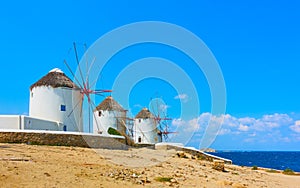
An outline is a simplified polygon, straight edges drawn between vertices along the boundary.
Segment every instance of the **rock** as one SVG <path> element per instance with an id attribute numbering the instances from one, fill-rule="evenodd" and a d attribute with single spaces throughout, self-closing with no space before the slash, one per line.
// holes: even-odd
<path id="1" fill-rule="evenodd" d="M 138 180 L 137 179 L 136 184 L 141 184 L 142 185 L 143 184 L 142 180 Z"/>
<path id="2" fill-rule="evenodd" d="M 132 175 L 133 178 L 137 178 L 138 177 L 134 172 Z"/>
<path id="3" fill-rule="evenodd" d="M 191 156 L 188 156 L 185 152 L 181 151 L 178 151 L 177 154 L 178 157 L 181 158 L 188 158 Z M 189 155 L 190 155 L 190 154 L 189 153 Z"/>
<path id="4" fill-rule="evenodd" d="M 230 186 L 234 183 L 233 182 L 226 180 L 220 180 L 222 181 L 218 181 L 218 184 L 221 186 Z"/>
<path id="5" fill-rule="evenodd" d="M 186 156 L 182 158 L 185 158 L 192 159 L 192 155 L 188 153 L 184 153 L 185 155 Z"/>
<path id="6" fill-rule="evenodd" d="M 246 186 L 242 185 L 244 184 L 238 183 L 233 183 L 232 186 L 234 188 L 246 188 Z"/>
<path id="7" fill-rule="evenodd" d="M 172 183 L 177 183 L 179 182 L 175 179 L 173 178 L 169 181 Z"/>
<path id="8" fill-rule="evenodd" d="M 213 161 L 214 163 L 212 168 L 219 171 L 225 171 L 224 162 L 225 161 L 219 160 L 215 160 Z"/>
<path id="9" fill-rule="evenodd" d="M 147 177 L 141 180 L 143 183 L 151 183 L 151 182 Z"/>
<path id="10" fill-rule="evenodd" d="M 164 183 L 168 186 L 169 186 L 173 185 L 169 182 Z"/>

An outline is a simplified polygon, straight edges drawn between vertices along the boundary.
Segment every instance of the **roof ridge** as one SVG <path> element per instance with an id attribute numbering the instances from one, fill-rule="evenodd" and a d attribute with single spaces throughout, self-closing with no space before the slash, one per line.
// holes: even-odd
<path id="1" fill-rule="evenodd" d="M 100 111 L 98 110 L 111 111 L 125 111 L 125 109 L 116 101 L 110 96 L 107 97 L 96 107 L 95 112 L 96 110 Z"/>
<path id="2" fill-rule="evenodd" d="M 46 75 L 44 76 L 36 82 L 30 86 L 30 90 L 31 90 L 35 87 L 44 86 L 49 86 L 55 88 L 62 87 L 75 88 L 79 88 L 72 80 L 61 71 L 51 71 Z"/>

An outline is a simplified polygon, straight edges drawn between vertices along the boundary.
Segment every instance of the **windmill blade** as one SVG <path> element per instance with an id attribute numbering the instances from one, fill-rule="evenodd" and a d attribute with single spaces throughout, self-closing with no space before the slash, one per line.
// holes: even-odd
<path id="1" fill-rule="evenodd" d="M 71 111 L 67 116 L 68 117 L 72 116 L 71 115 L 78 106 L 78 105 L 83 101 L 79 100 Z M 81 109 L 82 109 L 82 108 L 81 107 Z"/>
<path id="2" fill-rule="evenodd" d="M 103 94 L 95 93 L 94 92 L 95 95 L 104 97 L 104 95 Z"/>
<path id="3" fill-rule="evenodd" d="M 88 74 L 89 76 L 88 71 L 89 68 L 88 63 L 88 58 L 86 53 L 87 51 L 87 46 L 85 42 L 84 45 L 83 43 L 85 54 L 84 52 L 86 59 L 86 72 L 87 70 L 86 74 L 87 72 L 86 79 L 86 83 L 88 83 Z"/>
<path id="4" fill-rule="evenodd" d="M 88 108 L 88 112 L 89 122 L 89 132 L 91 132 L 91 123 L 90 118 L 91 108 Z"/>
<path id="5" fill-rule="evenodd" d="M 66 60 L 64 60 L 64 64 L 65 64 L 72 75 L 77 83 L 81 88 L 82 89 L 83 88 L 81 84 L 78 80 L 77 78 L 68 64 Z"/>
<path id="6" fill-rule="evenodd" d="M 94 57 L 89 67 L 87 62 L 87 68 L 86 83 L 88 84 L 88 88 L 90 88 L 91 87 L 89 83 L 89 76 L 91 69 L 93 66 L 95 62 L 96 58 Z"/>
<path id="7" fill-rule="evenodd" d="M 84 85 L 85 87 L 85 83 L 84 79 L 80 65 L 77 51 L 76 44 L 77 43 L 73 42 L 74 50 L 75 55 L 77 64 L 79 71 L 82 82 Z"/>
<path id="8" fill-rule="evenodd" d="M 160 107 L 158 103 L 158 99 L 156 99 L 156 103 L 157 113 L 157 117 L 160 118 Z"/>
<path id="9" fill-rule="evenodd" d="M 98 80 L 99 79 L 95 79 L 92 83 L 91 85 L 90 83 L 90 86 L 91 88 L 95 86 Z M 98 77 L 102 78 L 102 73 L 101 71 Z"/>
<path id="10" fill-rule="evenodd" d="M 166 142 L 169 140 L 168 134 L 165 134 L 163 135 Z"/>
<path id="11" fill-rule="evenodd" d="M 95 104 L 91 99 L 89 103 L 90 104 L 90 108 L 92 109 L 93 112 L 95 111 L 93 109 L 96 109 L 96 105 Z M 94 120 L 96 123 L 96 125 L 99 132 L 100 130 L 99 124 L 95 115 L 95 113 L 94 113 L 93 114 Z M 103 128 L 103 131 L 107 131 L 105 130 L 104 129 L 101 125 L 100 123 L 101 128 Z"/>
<path id="12" fill-rule="evenodd" d="M 151 143 L 148 139 L 140 128 L 139 126 L 138 128 L 146 140 L 150 143 Z"/>

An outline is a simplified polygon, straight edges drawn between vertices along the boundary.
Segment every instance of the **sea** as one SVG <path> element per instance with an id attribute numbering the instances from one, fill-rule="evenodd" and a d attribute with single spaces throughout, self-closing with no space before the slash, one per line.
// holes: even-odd
<path id="1" fill-rule="evenodd" d="M 241 166 L 247 166 L 251 167 L 255 166 L 268 168 L 280 170 L 284 170 L 288 168 L 291 169 L 296 172 L 300 172 L 300 151 L 246 151 L 218 151 L 214 153 L 210 153 L 210 154 L 232 160 L 233 164 L 235 164 Z"/>

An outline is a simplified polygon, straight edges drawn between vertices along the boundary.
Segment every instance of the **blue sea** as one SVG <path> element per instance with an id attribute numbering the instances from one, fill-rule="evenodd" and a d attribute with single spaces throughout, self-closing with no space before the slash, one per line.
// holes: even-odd
<path id="1" fill-rule="evenodd" d="M 239 165 L 242 166 L 249 166 L 251 167 L 255 165 L 259 167 L 263 167 L 275 169 L 282 170 L 289 168 L 297 172 L 300 172 L 300 151 L 295 152 L 285 151 L 287 152 L 273 151 L 233 151 L 227 152 L 223 151 L 221 152 L 219 151 L 215 153 L 211 153 L 211 154 L 228 159 L 232 160 L 233 164 Z"/>

